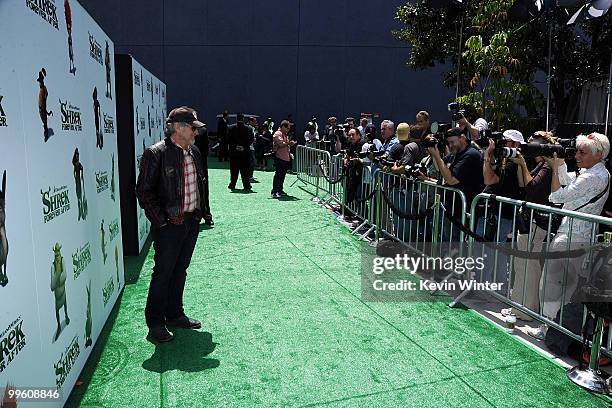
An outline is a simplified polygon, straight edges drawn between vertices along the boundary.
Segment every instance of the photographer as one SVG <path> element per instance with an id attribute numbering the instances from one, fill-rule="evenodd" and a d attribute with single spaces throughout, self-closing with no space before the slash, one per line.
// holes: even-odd
<path id="1" fill-rule="evenodd" d="M 413 139 L 421 140 L 431 133 L 430 120 L 430 116 L 428 112 L 424 111 L 419 111 L 416 116 L 416 124 L 411 127 L 411 133 L 410 137 Z"/>
<path id="2" fill-rule="evenodd" d="M 508 158 L 495 158 L 496 148 L 495 141 L 489 137 L 489 143 L 485 150 L 482 170 L 485 186 L 483 193 L 519 200 L 523 199 L 523 190 L 519 185 L 518 176 L 518 165 Z M 486 241 L 491 242 L 504 243 L 512 240 L 512 234 L 514 222 L 515 206 L 501 203 L 496 200 L 488 199 L 479 209 L 476 230 L 477 234 L 484 237 Z M 496 250 L 485 258 L 485 267 L 480 278 L 485 282 L 504 283 L 503 290 L 508 291 L 506 285 L 508 281 L 508 256 L 501 252 Z M 524 140 L 523 135 L 517 130 L 510 129 L 503 132 L 503 142 L 505 147 L 517 149 Z M 496 264 L 492 264 L 496 258 Z"/>
<path id="3" fill-rule="evenodd" d="M 336 137 L 335 132 L 337 124 L 337 118 L 332 116 L 328 118 L 328 123 L 325 125 L 322 137 L 323 142 L 325 147 L 324 149 L 332 154 L 335 153 L 336 143 Z"/>
<path id="4" fill-rule="evenodd" d="M 362 148 L 362 152 L 375 151 L 382 151 L 382 145 L 381 141 L 377 138 L 376 133 L 376 128 L 373 124 L 368 124 L 365 129 L 365 142 Z"/>
<path id="5" fill-rule="evenodd" d="M 604 162 L 609 153 L 610 145 L 607 137 L 599 133 L 592 133 L 586 136 L 582 135 L 577 137 L 575 159 L 580 172 L 568 173 L 564 160 L 555 158 L 545 158 L 552 170 L 550 202 L 563 205 L 563 209 L 571 210 L 596 215 L 600 215 L 609 194 L 610 175 L 605 166 Z M 551 319 L 555 319 L 562 306 L 569 303 L 578 286 L 579 278 L 585 274 L 583 257 L 561 259 L 553 259 L 549 261 L 540 281 L 540 287 L 544 289 L 543 309 L 542 314 Z M 564 251 L 581 248 L 590 244 L 596 224 L 586 221 L 564 217 L 552 242 L 549 251 Z M 543 325 L 527 332 L 532 336 L 541 339 L 546 336 L 547 326 Z"/>
<path id="6" fill-rule="evenodd" d="M 404 174 L 406 166 L 413 166 L 418 163 L 427 155 L 427 151 L 422 145 L 421 140 L 431 133 L 429 122 L 429 114 L 424 111 L 420 111 L 416 117 L 416 125 L 411 127 L 409 130 L 409 141 L 405 146 L 400 159 L 391 169 L 392 172 L 396 174 Z M 399 125 L 398 127 L 398 137 L 399 135 Z"/>
<path id="7" fill-rule="evenodd" d="M 316 142 L 319 141 L 319 135 L 316 129 L 316 125 L 312 122 L 309 122 L 307 126 L 306 130 L 304 134 L 304 137 L 306 145 L 312 145 Z"/>
<path id="8" fill-rule="evenodd" d="M 488 124 L 486 120 L 479 115 L 475 107 L 471 105 L 466 105 L 463 111 L 458 112 L 456 116 L 460 116 L 457 122 L 457 126 L 468 131 L 471 139 L 477 139 L 481 132 L 488 129 Z"/>
<path id="9" fill-rule="evenodd" d="M 474 197 L 482 191 L 483 183 L 483 175 L 481 169 L 482 156 L 476 149 L 472 147 L 463 130 L 459 128 L 451 128 L 445 133 L 446 140 L 451 154 L 442 159 L 440 152 L 437 147 L 428 147 L 427 151 L 432 158 L 443 179 L 443 184 L 460 190 L 464 193 L 469 206 Z M 423 175 L 419 179 L 435 182 L 439 180 Z M 428 136 L 424 139 L 434 143 L 437 140 L 432 136 Z"/>
<path id="10" fill-rule="evenodd" d="M 396 133 L 399 143 L 392 146 L 385 156 L 385 161 L 393 163 L 391 167 L 387 165 L 383 166 L 383 171 L 401 175 L 405 173 L 405 165 L 414 165 L 413 148 L 421 150 L 424 155 L 424 150 L 414 142 L 410 142 L 411 134 L 411 127 L 406 123 L 400 123 L 397 127 Z M 411 180 L 395 177 L 389 180 L 388 184 L 391 188 L 393 204 L 395 208 L 404 213 L 412 213 L 413 199 L 418 198 L 418 194 L 414 197 L 415 192 Z M 402 241 L 406 241 L 408 237 L 404 234 L 411 222 L 394 214 L 393 219 L 396 237 Z M 407 156 L 409 157 L 406 162 L 401 161 Z"/>
<path id="11" fill-rule="evenodd" d="M 350 221 L 354 215 L 352 211 L 348 210 L 348 204 L 352 203 L 356 197 L 360 196 L 362 172 L 363 170 L 363 163 L 359 156 L 363 146 L 363 142 L 361 142 L 361 133 L 355 128 L 351 128 L 348 132 L 348 139 L 344 159 L 344 166 L 347 176 L 347 189 L 345 197 L 345 204 L 348 211 L 345 215 L 345 220 Z"/>
<path id="12" fill-rule="evenodd" d="M 381 135 L 383 146 L 383 151 L 389 152 L 391 148 L 395 145 L 399 143 L 398 139 L 395 135 L 395 127 L 393 122 L 389 120 L 384 120 L 381 124 Z"/>
<path id="13" fill-rule="evenodd" d="M 265 154 L 271 151 L 272 147 L 272 135 L 269 129 L 268 124 L 264 123 L 263 125 L 260 125 L 258 131 L 255 142 L 255 149 L 258 169 L 263 170 L 267 167 L 267 162 Z"/>
<path id="14" fill-rule="evenodd" d="M 524 157 L 521 155 L 511 160 L 518 165 L 517 177 L 519 186 L 524 188 L 525 195 L 524 201 L 545 205 L 551 205 L 548 199 L 551 189 L 552 169 L 543 156 L 535 156 L 536 167 L 529 171 Z M 523 305 L 531 310 L 539 311 L 539 283 L 542 271 L 539 259 L 526 259 L 516 256 L 513 263 L 514 279 L 512 285 L 511 300 Z M 527 229 L 521 232 L 520 227 L 517 239 L 517 250 L 537 253 L 542 251 L 546 238 L 547 231 L 546 226 L 538 225 L 535 219 L 531 222 L 532 217 L 530 209 L 517 215 L 522 218 L 516 221 Z M 547 144 L 554 144 L 554 138 L 550 132 L 538 131 L 529 138 L 528 143 Z M 504 317 L 515 313 L 517 318 L 526 321 L 531 321 L 532 317 L 508 307 L 500 312 Z"/>

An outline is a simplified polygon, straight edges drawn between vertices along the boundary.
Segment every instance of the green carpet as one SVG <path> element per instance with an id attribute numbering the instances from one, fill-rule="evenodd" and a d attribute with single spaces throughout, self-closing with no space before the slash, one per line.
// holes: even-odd
<path id="1" fill-rule="evenodd" d="M 568 381 L 563 368 L 470 310 L 447 308 L 448 299 L 440 294 L 431 301 L 403 303 L 363 303 L 360 298 L 361 243 L 329 213 L 310 202 L 311 195 L 297 187 L 288 188 L 296 177 L 289 176 L 284 188 L 294 197 L 283 201 L 270 199 L 272 173 L 258 172 L 253 194 L 227 191 L 228 169 L 213 161 L 210 173 L 214 229 L 202 229 L 188 274 L 185 301 L 187 314 L 203 321 L 202 331 L 175 330 L 175 341 L 157 347 L 143 339 L 147 331 L 143 315 L 154 251 L 147 249 L 140 258 L 126 258 L 126 286 L 82 374 L 82 385 L 76 386 L 66 406 L 98 407 L 311 406 L 496 407 L 608 407 L 611 400 L 587 393 Z"/>

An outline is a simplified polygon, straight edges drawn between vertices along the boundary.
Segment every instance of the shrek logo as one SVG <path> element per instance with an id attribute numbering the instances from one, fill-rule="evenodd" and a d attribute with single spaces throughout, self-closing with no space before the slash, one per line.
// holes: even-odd
<path id="1" fill-rule="evenodd" d="M 119 221 L 120 220 L 116 219 L 112 221 L 111 221 L 109 225 L 109 242 L 113 241 L 115 237 L 119 234 Z"/>
<path id="2" fill-rule="evenodd" d="M 88 32 L 89 37 L 90 51 L 90 56 L 101 65 L 104 65 L 102 49 L 100 45 L 92 34 Z"/>
<path id="3" fill-rule="evenodd" d="M 63 102 L 59 99 L 62 117 L 62 130 L 69 131 L 82 131 L 82 127 L 81 116 L 80 108 L 71 104 L 67 101 Z"/>
<path id="4" fill-rule="evenodd" d="M 5 113 L 3 109 L 2 104 L 3 95 L 0 95 L 0 127 L 6 127 L 7 125 L 7 121 Z"/>
<path id="5" fill-rule="evenodd" d="M 105 113 L 103 114 L 104 124 L 104 133 L 115 133 L 114 122 L 114 120 L 112 116 Z"/>
<path id="6" fill-rule="evenodd" d="M 50 187 L 46 190 L 41 190 L 43 209 L 44 223 L 49 222 L 70 210 L 69 188 L 65 186 L 60 187 Z"/>
<path id="7" fill-rule="evenodd" d="M 76 250 L 72 255 L 73 270 L 74 280 L 76 280 L 79 276 L 87 267 L 91 262 L 92 258 L 91 256 L 90 243 L 88 242 Z"/>
<path id="8" fill-rule="evenodd" d="M 54 0 L 26 0 L 26 6 L 32 11 L 38 15 L 52 26 L 59 30 L 57 14 L 56 11 L 57 7 Z"/>
<path id="9" fill-rule="evenodd" d="M 103 289 L 103 302 L 105 308 L 107 305 L 113 293 L 114 293 L 115 287 L 114 279 L 111 277 L 107 283 L 106 283 L 104 288 Z"/>
<path id="10" fill-rule="evenodd" d="M 141 85 L 141 79 L 139 73 L 136 71 L 133 72 L 134 76 L 134 85 L 140 87 Z"/>
<path id="11" fill-rule="evenodd" d="M 26 337 L 22 329 L 23 321 L 21 315 L 9 325 L 0 335 L 0 373 L 2 373 L 15 359 L 18 354 L 26 345 Z"/>
<path id="12" fill-rule="evenodd" d="M 97 193 L 100 193 L 109 188 L 108 176 L 108 172 L 106 171 L 97 171 L 95 174 L 96 181 L 96 185 Z"/>
<path id="13" fill-rule="evenodd" d="M 59 390 L 62 387 L 73 366 L 80 354 L 80 348 L 77 336 L 75 336 L 71 342 L 61 354 L 58 360 L 54 365 L 56 380 L 56 385 Z"/>

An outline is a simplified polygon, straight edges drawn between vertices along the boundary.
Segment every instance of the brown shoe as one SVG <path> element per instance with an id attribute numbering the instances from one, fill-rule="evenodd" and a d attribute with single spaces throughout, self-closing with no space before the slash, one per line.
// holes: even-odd
<path id="1" fill-rule="evenodd" d="M 150 328 L 147 337 L 148 340 L 155 343 L 162 343 L 171 341 L 174 337 L 172 333 L 168 331 L 165 326 L 157 326 L 159 327 Z"/>
<path id="2" fill-rule="evenodd" d="M 175 319 L 170 319 L 166 321 L 167 325 L 169 326 L 188 329 L 201 329 L 201 322 L 197 320 L 190 318 L 186 316 L 183 316 Z"/>

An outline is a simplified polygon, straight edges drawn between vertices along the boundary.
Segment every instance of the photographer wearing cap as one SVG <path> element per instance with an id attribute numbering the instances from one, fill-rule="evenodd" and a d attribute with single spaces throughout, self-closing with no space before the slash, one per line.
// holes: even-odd
<path id="1" fill-rule="evenodd" d="M 534 157 L 536 165 L 530 171 L 524 157 L 521 155 L 511 160 L 518 165 L 517 177 L 519 186 L 525 190 L 524 201 L 544 205 L 550 205 L 548 198 L 551 192 L 552 169 L 546 161 L 545 157 L 539 156 Z M 513 263 L 514 279 L 512 285 L 511 299 L 516 302 L 534 311 L 539 310 L 540 301 L 539 296 L 539 283 L 542 271 L 539 259 L 526 259 L 516 256 Z M 517 240 L 517 250 L 535 253 L 541 252 L 546 241 L 547 228 L 532 221 L 531 211 L 527 210 L 518 214 L 517 225 L 519 230 Z M 554 144 L 554 138 L 550 132 L 537 131 L 529 138 L 528 143 L 547 144 Z M 517 318 L 526 321 L 532 321 L 531 317 L 517 310 L 509 308 L 501 310 L 503 317 L 515 313 Z M 526 229 L 522 231 L 519 225 L 523 225 Z"/>
<path id="2" fill-rule="evenodd" d="M 151 231 L 155 250 L 153 273 L 151 278 L 145 311 L 146 322 L 149 329 L 147 339 L 157 342 L 165 342 L 173 339 L 173 335 L 167 330 L 166 325 L 185 328 L 200 328 L 202 323 L 186 316 L 183 306 L 183 295 L 186 279 L 186 270 L 189 265 L 199 232 L 199 224 L 205 199 L 205 178 L 200 150 L 194 145 L 196 132 L 205 125 L 197 120 L 196 111 L 187 107 L 179 107 L 172 110 L 166 120 L 166 138 L 159 142 L 145 149 L 140 166 L 140 171 L 136 185 L 136 193 L 139 203 L 152 225 Z"/>
<path id="3" fill-rule="evenodd" d="M 485 186 L 484 193 L 520 200 L 523 198 L 523 190 L 519 185 L 517 173 L 518 165 L 511 160 L 504 158 L 498 159 L 494 155 L 496 145 L 493 139 L 489 139 L 489 144 L 485 150 L 482 168 Z M 479 208 L 476 233 L 484 237 L 487 241 L 503 243 L 512 240 L 513 223 L 515 211 L 514 206 L 498 202 L 494 199 L 482 202 L 488 204 L 488 208 L 483 207 Z M 485 258 L 485 267 L 483 271 L 483 281 L 502 283 L 508 283 L 508 257 L 503 253 L 498 251 Z M 524 140 L 522 133 L 517 130 L 510 129 L 503 132 L 504 147 L 517 148 Z M 497 257 L 496 266 L 491 262 Z M 509 290 L 505 286 L 503 290 Z M 501 212 L 498 210 L 501 205 Z"/>
<path id="4" fill-rule="evenodd" d="M 460 116 L 457 122 L 457 126 L 468 131 L 471 139 L 477 139 L 481 132 L 488 129 L 488 124 L 486 120 L 479 115 L 475 107 L 471 105 L 466 105 L 462 113 L 458 113 L 457 116 Z"/>
<path id="5" fill-rule="evenodd" d="M 582 134 L 576 138 L 576 150 L 575 157 L 577 165 L 581 171 L 568 173 L 564 159 L 550 158 L 544 158 L 552 169 L 550 202 L 563 205 L 563 209 L 582 212 L 587 214 L 600 215 L 609 194 L 610 175 L 604 164 L 610 149 L 610 142 L 604 134 L 592 133 L 586 136 Z M 557 314 L 563 305 L 569 303 L 578 286 L 579 279 L 589 271 L 583 268 L 584 256 L 566 259 L 552 259 L 542 275 L 539 286 L 545 289 L 542 314 L 551 319 L 555 319 Z M 564 217 L 552 242 L 549 250 L 563 252 L 589 245 L 598 224 L 582 220 Z M 548 327 L 543 325 L 537 328 L 529 330 L 528 334 L 536 338 L 544 338 Z"/>
<path id="6" fill-rule="evenodd" d="M 443 184 L 460 190 L 464 193 L 469 206 L 474 197 L 482 191 L 483 185 L 483 180 L 481 167 L 482 157 L 479 151 L 472 147 L 462 128 L 451 128 L 446 132 L 445 137 L 451 154 L 442 159 L 440 152 L 437 147 L 428 147 L 427 150 L 443 178 Z M 439 182 L 439 180 L 422 175 L 419 179 L 435 182 Z M 434 141 L 433 136 L 426 136 L 427 140 Z"/>

